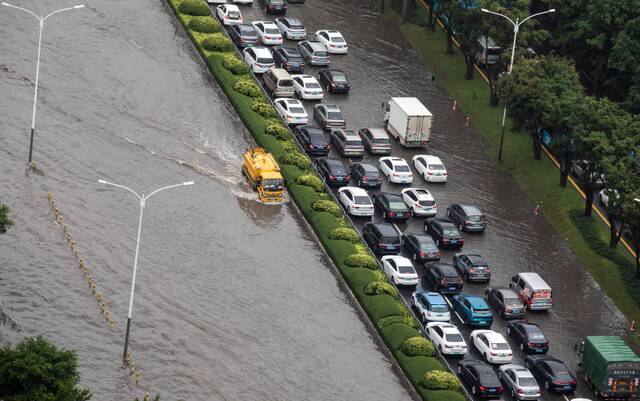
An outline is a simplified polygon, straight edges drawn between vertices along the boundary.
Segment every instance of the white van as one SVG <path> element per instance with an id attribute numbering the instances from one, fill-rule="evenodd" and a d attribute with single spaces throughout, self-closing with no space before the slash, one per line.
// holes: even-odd
<path id="1" fill-rule="evenodd" d="M 476 53 L 476 59 L 479 64 L 487 64 L 492 65 L 496 63 L 499 59 L 501 52 L 501 48 L 494 41 L 491 37 L 480 36 L 477 40 L 478 45 Z"/>
<path id="2" fill-rule="evenodd" d="M 552 306 L 552 289 L 537 273 L 529 272 L 514 275 L 509 285 L 509 286 L 517 292 L 520 298 L 526 306 L 528 310 L 549 310 Z"/>

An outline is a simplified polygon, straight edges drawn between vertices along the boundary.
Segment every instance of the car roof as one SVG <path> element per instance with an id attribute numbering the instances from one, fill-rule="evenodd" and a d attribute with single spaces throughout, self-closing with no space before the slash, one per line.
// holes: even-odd
<path id="1" fill-rule="evenodd" d="M 260 21 L 253 21 L 252 24 L 256 24 L 260 23 L 264 25 L 262 26 L 269 27 L 277 27 L 274 22 L 266 20 L 262 20 Z M 236 8 L 238 7 L 236 6 L 235 6 Z"/>
<path id="2" fill-rule="evenodd" d="M 272 55 L 269 49 L 265 47 L 252 47 L 252 48 L 258 57 L 263 56 L 267 56 L 271 57 Z"/>
<path id="3" fill-rule="evenodd" d="M 386 200 L 391 201 L 403 201 L 401 196 L 397 194 L 386 192 L 380 192 L 380 196 L 384 197 Z"/>
<path id="4" fill-rule="evenodd" d="M 374 139 L 389 139 L 389 136 L 385 128 L 365 128 L 368 129 Z"/>
<path id="5" fill-rule="evenodd" d="M 384 256 L 383 255 L 382 260 L 391 260 L 395 261 L 398 266 L 409 266 L 413 267 L 413 265 L 411 261 L 407 258 L 403 256 L 397 255 L 390 255 L 388 256 Z"/>
<path id="6" fill-rule="evenodd" d="M 285 20 L 291 24 L 296 24 L 302 25 L 302 21 L 295 17 L 282 17 L 277 19 Z"/>
<path id="7" fill-rule="evenodd" d="M 478 254 L 465 254 L 475 266 L 476 265 L 479 263 L 483 263 L 486 264 L 486 261 L 483 256 L 482 256 Z"/>
<path id="8" fill-rule="evenodd" d="M 488 340 L 493 343 L 506 343 L 506 340 L 502 334 L 493 331 L 489 331 L 483 333 Z"/>
<path id="9" fill-rule="evenodd" d="M 434 292 L 421 292 L 422 295 L 426 297 L 431 304 L 447 304 L 445 299 L 444 298 L 440 293 Z"/>
<path id="10" fill-rule="evenodd" d="M 393 156 L 386 156 L 388 157 L 383 157 L 379 158 L 380 161 L 384 160 L 388 160 L 393 164 L 407 164 L 405 160 L 402 158 L 397 157 Z"/>
<path id="11" fill-rule="evenodd" d="M 302 105 L 302 104 L 298 99 L 284 98 L 280 98 L 276 100 L 279 101 L 281 100 L 289 104 L 294 105 Z"/>
<path id="12" fill-rule="evenodd" d="M 386 223 L 368 223 L 377 228 L 383 236 L 397 236 L 398 234 L 394 227 L 390 224 Z"/>
<path id="13" fill-rule="evenodd" d="M 324 108 L 329 111 L 340 111 L 339 107 L 338 106 L 334 104 L 320 103 L 313 107 L 320 108 Z"/>
<path id="14" fill-rule="evenodd" d="M 533 272 L 524 272 L 517 275 L 520 277 L 536 289 L 552 289 L 537 273 Z"/>
<path id="15" fill-rule="evenodd" d="M 509 288 L 503 287 L 501 288 L 493 288 L 492 290 L 500 292 L 505 298 L 518 298 L 518 294 L 513 290 Z"/>
<path id="16" fill-rule="evenodd" d="M 300 54 L 298 50 L 296 48 L 292 47 L 281 47 L 280 50 L 288 56 L 300 56 Z"/>
<path id="17" fill-rule="evenodd" d="M 315 81 L 317 82 L 315 78 L 313 76 L 306 74 L 295 74 L 290 76 L 293 78 L 298 77 L 302 79 L 304 83 L 304 81 Z"/>
<path id="18" fill-rule="evenodd" d="M 435 243 L 432 237 L 431 236 L 424 233 L 406 233 L 407 236 L 411 236 L 415 237 L 418 241 L 418 242 L 422 243 L 427 242 L 431 243 Z"/>
<path id="19" fill-rule="evenodd" d="M 354 163 L 360 165 L 367 173 L 372 172 L 378 172 L 378 169 L 374 166 L 368 163 L 358 162 L 359 163 Z"/>
<path id="20" fill-rule="evenodd" d="M 464 360 L 460 362 L 461 364 L 474 366 L 482 376 L 486 376 L 490 374 L 492 375 L 492 377 L 496 375 L 494 370 L 492 366 L 490 366 L 483 362 L 478 360 Z"/>
<path id="21" fill-rule="evenodd" d="M 326 47 L 320 42 L 316 41 L 307 41 L 307 42 L 311 47 L 314 51 L 317 50 L 322 50 L 326 51 Z"/>
<path id="22" fill-rule="evenodd" d="M 366 190 L 360 187 L 350 186 L 340 187 L 339 191 L 348 190 L 355 196 L 368 196 L 368 194 Z"/>
<path id="23" fill-rule="evenodd" d="M 477 206 L 465 204 L 459 204 L 460 207 L 469 215 L 482 215 L 483 213 L 481 211 Z"/>
<path id="24" fill-rule="evenodd" d="M 346 73 L 343 70 L 335 69 L 329 69 L 327 70 L 330 75 L 338 74 L 345 75 L 346 77 Z"/>
<path id="25" fill-rule="evenodd" d="M 458 276 L 457 270 L 450 264 L 445 262 L 432 262 L 427 264 L 431 266 L 437 268 L 443 273 L 446 275 L 454 276 Z"/>
<path id="26" fill-rule="evenodd" d="M 434 200 L 434 198 L 432 194 L 426 189 L 420 188 L 411 188 L 414 192 L 417 196 L 418 196 L 419 200 Z"/>
<path id="27" fill-rule="evenodd" d="M 361 140 L 361 139 L 357 132 L 353 130 L 342 129 L 338 129 L 339 132 L 340 130 L 347 139 L 352 139 Z"/>
<path id="28" fill-rule="evenodd" d="M 442 162 L 440 158 L 436 156 L 430 155 L 418 155 L 415 157 L 420 157 L 424 159 L 427 163 L 440 164 L 442 164 Z"/>
<path id="29" fill-rule="evenodd" d="M 477 308 L 487 308 L 487 305 L 485 301 L 481 296 L 469 294 L 463 294 L 463 297 L 467 299 L 467 300 L 471 305 L 472 307 Z"/>
<path id="30" fill-rule="evenodd" d="M 240 31 L 245 30 L 250 31 L 255 33 L 255 31 L 252 25 L 247 23 L 243 23 L 241 24 L 237 24 L 231 26 L 233 27 L 237 27 Z"/>
<path id="31" fill-rule="evenodd" d="M 237 5 L 231 4 L 223 4 L 225 5 L 227 10 L 230 11 L 239 11 L 239 7 Z"/>

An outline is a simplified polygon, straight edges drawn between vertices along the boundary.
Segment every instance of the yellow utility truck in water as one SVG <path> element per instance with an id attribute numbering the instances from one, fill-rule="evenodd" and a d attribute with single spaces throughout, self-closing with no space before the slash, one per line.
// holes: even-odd
<path id="1" fill-rule="evenodd" d="M 257 147 L 247 150 L 243 155 L 243 164 L 242 169 L 243 173 L 249 180 L 254 188 L 258 193 L 259 200 L 266 204 L 283 203 L 283 198 L 284 182 L 278 165 L 273 155 L 267 152 L 263 148 Z"/>

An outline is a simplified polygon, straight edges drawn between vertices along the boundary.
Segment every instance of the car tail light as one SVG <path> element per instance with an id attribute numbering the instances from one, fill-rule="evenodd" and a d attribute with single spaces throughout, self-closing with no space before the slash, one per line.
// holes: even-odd
<path id="1" fill-rule="evenodd" d="M 442 253 L 439 251 L 437 251 L 436 254 L 439 258 L 440 257 L 442 256 Z"/>
<path id="2" fill-rule="evenodd" d="M 429 171 L 426 173 L 429 175 L 433 175 L 433 173 Z"/>
<path id="3" fill-rule="evenodd" d="M 362 176 L 362 181 L 367 181 L 370 179 L 366 176 L 364 176 L 363 178 Z"/>
<path id="4" fill-rule="evenodd" d="M 529 342 L 526 344 L 530 347 L 535 347 L 536 345 L 535 343 Z"/>
<path id="5" fill-rule="evenodd" d="M 467 271 L 470 273 L 475 273 L 478 271 L 474 268 L 471 268 Z"/>
<path id="6" fill-rule="evenodd" d="M 397 216 L 395 215 L 398 213 L 394 212 L 389 212 L 388 216 L 389 215 L 391 217 Z"/>
<path id="7" fill-rule="evenodd" d="M 397 243 L 394 245 L 396 249 L 400 249 L 401 248 L 401 244 L 399 243 Z"/>
<path id="8" fill-rule="evenodd" d="M 444 286 L 445 284 L 445 279 L 443 278 L 441 278 L 440 283 L 440 285 Z"/>
<path id="9" fill-rule="evenodd" d="M 315 149 L 315 146 L 313 144 L 309 144 L 309 148 L 311 149 Z"/>
<path id="10" fill-rule="evenodd" d="M 379 247 L 383 247 L 386 245 L 384 243 L 380 242 L 379 245 Z"/>
<path id="11" fill-rule="evenodd" d="M 504 389 L 501 385 L 500 387 L 499 387 L 496 389 L 498 394 L 499 392 L 500 394 L 503 393 Z"/>
<path id="12" fill-rule="evenodd" d="M 335 45 L 333 44 L 329 44 L 330 47 L 335 48 Z"/>
<path id="13" fill-rule="evenodd" d="M 512 312 L 512 308 L 510 307 L 505 307 L 505 312 Z"/>
<path id="14" fill-rule="evenodd" d="M 499 354 L 492 352 L 491 353 L 490 352 L 491 356 L 496 356 Z"/>
<path id="15" fill-rule="evenodd" d="M 287 68 L 291 68 L 292 66 L 292 64 L 288 62 L 286 62 L 285 65 Z"/>
<path id="16" fill-rule="evenodd" d="M 330 180 L 336 180 L 336 176 L 331 175 L 327 178 Z"/>
<path id="17" fill-rule="evenodd" d="M 488 387 L 484 386 L 480 385 L 482 386 L 479 386 L 480 391 L 487 391 L 488 389 Z"/>
<path id="18" fill-rule="evenodd" d="M 447 176 L 447 173 L 445 172 L 442 174 L 445 176 Z"/>
<path id="19" fill-rule="evenodd" d="M 488 273 L 492 272 L 491 271 L 491 269 L 487 267 L 486 269 L 485 267 L 485 272 Z"/>
<path id="20" fill-rule="evenodd" d="M 421 257 L 425 257 L 426 255 L 427 254 L 423 251 L 419 251 L 419 256 Z"/>
<path id="21" fill-rule="evenodd" d="M 525 393 L 523 389 L 519 388 L 517 391 L 517 393 L 522 394 L 524 394 Z"/>
<path id="22" fill-rule="evenodd" d="M 272 37 L 271 36 L 265 35 L 265 39 L 272 39 Z"/>
<path id="23" fill-rule="evenodd" d="M 442 239 L 443 243 L 447 243 L 451 240 L 445 238 Z"/>
<path id="24" fill-rule="evenodd" d="M 331 83 L 330 87 L 331 86 L 333 88 L 337 87 L 336 86 L 336 84 L 335 83 Z"/>

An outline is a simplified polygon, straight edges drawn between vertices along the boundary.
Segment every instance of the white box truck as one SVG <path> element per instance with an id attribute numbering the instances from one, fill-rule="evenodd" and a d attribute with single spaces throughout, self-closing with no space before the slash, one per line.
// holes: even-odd
<path id="1" fill-rule="evenodd" d="M 432 113 L 415 97 L 395 97 L 383 105 L 386 127 L 393 137 L 397 139 L 404 147 L 423 147 L 428 145 L 433 117 Z"/>

